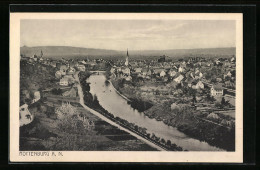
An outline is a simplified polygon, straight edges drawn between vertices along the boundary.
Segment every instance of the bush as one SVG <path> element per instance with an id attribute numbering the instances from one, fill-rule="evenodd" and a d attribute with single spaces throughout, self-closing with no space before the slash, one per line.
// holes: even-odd
<path id="1" fill-rule="evenodd" d="M 84 134 L 93 129 L 94 127 L 94 122 L 89 120 L 85 115 L 81 114 L 78 113 L 77 109 L 68 103 L 64 104 L 64 102 L 61 107 L 57 108 L 56 107 L 55 113 L 56 113 L 59 120 L 60 120 L 59 127 L 62 131 L 67 132 L 69 132 L 77 134 Z"/>
<path id="2" fill-rule="evenodd" d="M 58 89 L 55 88 L 51 90 L 51 93 L 55 95 L 61 95 L 62 94 L 62 90 L 60 88 Z"/>

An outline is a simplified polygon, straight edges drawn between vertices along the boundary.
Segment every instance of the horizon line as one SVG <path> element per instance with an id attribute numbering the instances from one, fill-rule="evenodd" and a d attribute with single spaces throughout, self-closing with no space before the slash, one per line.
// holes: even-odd
<path id="1" fill-rule="evenodd" d="M 229 46 L 231 47 L 210 47 L 202 48 L 204 47 L 194 48 L 185 48 L 169 49 L 160 49 L 156 50 L 152 49 L 152 50 L 147 49 L 141 50 L 143 49 L 137 50 L 130 50 L 128 49 L 130 48 L 125 48 L 127 49 L 130 51 L 158 51 L 173 50 L 184 50 L 199 49 L 210 49 L 225 48 L 237 48 L 233 46 Z M 31 47 L 29 48 L 38 47 L 66 47 L 81 48 L 90 49 L 105 50 L 120 51 L 125 51 L 123 50 L 118 50 L 112 49 L 100 48 L 84 47 L 74 46 L 58 45 L 53 45 L 37 46 L 32 46 L 22 45 L 24 46 L 20 46 L 20 48 L 25 47 Z"/>

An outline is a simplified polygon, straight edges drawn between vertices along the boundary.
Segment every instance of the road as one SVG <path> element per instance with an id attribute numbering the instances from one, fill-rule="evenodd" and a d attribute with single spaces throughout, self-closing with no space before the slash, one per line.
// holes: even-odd
<path id="1" fill-rule="evenodd" d="M 165 151 L 167 150 L 163 148 L 142 137 L 135 133 L 123 127 L 109 119 L 98 112 L 90 108 L 84 104 L 84 97 L 81 85 L 79 84 L 81 83 L 77 83 L 78 93 L 78 94 L 80 98 L 80 103 L 82 106 L 83 107 L 90 112 L 101 119 L 114 126 L 129 133 L 130 134 L 143 141 L 153 147 L 161 151 Z M 75 77 L 76 81 L 80 82 L 78 76 L 79 72 L 80 71 L 76 72 Z"/>

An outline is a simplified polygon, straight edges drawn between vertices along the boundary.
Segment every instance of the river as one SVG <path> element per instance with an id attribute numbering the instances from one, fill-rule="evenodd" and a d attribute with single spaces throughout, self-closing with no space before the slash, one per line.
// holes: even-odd
<path id="1" fill-rule="evenodd" d="M 151 119 L 143 114 L 142 112 L 139 112 L 131 107 L 124 98 L 121 97 L 115 90 L 111 83 L 105 84 L 106 78 L 104 75 L 93 74 L 86 80 L 90 85 L 90 92 L 92 95 L 96 95 L 99 102 L 101 106 L 116 117 L 119 117 L 137 125 L 146 128 L 148 133 L 152 134 L 153 133 L 158 137 L 163 138 L 166 140 L 171 140 L 171 142 L 181 147 L 190 151 L 224 151 L 216 147 L 212 146 L 205 142 L 202 142 L 196 139 L 189 137 L 175 128 L 171 126 L 165 125 L 162 121 L 158 121 L 154 119 Z"/>

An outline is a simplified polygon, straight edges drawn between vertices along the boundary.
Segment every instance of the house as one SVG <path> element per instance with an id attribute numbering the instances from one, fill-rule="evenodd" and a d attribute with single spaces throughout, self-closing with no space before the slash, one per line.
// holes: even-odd
<path id="1" fill-rule="evenodd" d="M 203 73 L 200 72 L 199 74 L 199 78 L 202 78 L 203 77 Z"/>
<path id="2" fill-rule="evenodd" d="M 68 76 L 69 75 L 74 74 L 76 70 L 74 69 L 76 68 L 70 67 L 69 68 L 67 71 Z"/>
<path id="3" fill-rule="evenodd" d="M 68 69 L 69 68 L 65 65 L 61 65 L 60 68 L 61 75 L 66 75 L 66 73 Z"/>
<path id="4" fill-rule="evenodd" d="M 186 66 L 186 62 L 184 61 L 180 64 L 183 65 L 185 68 Z"/>
<path id="5" fill-rule="evenodd" d="M 151 70 L 148 70 L 146 74 L 147 76 L 151 76 L 152 73 Z"/>
<path id="6" fill-rule="evenodd" d="M 177 104 L 176 103 L 172 103 L 171 106 L 171 110 L 174 110 L 179 108 Z"/>
<path id="7" fill-rule="evenodd" d="M 87 65 L 92 67 L 96 65 L 97 63 L 94 61 L 89 61 L 88 60 Z"/>
<path id="8" fill-rule="evenodd" d="M 122 69 L 123 74 L 130 75 L 130 69 L 127 67 L 126 67 Z"/>
<path id="9" fill-rule="evenodd" d="M 204 89 L 204 83 L 203 85 L 202 81 L 198 81 L 196 85 L 196 89 Z"/>
<path id="10" fill-rule="evenodd" d="M 193 71 L 192 73 L 191 71 L 190 75 L 194 80 L 195 78 Z"/>
<path id="11" fill-rule="evenodd" d="M 68 79 L 69 78 L 65 77 L 59 80 L 61 81 L 58 83 L 62 86 L 68 86 L 69 82 L 68 83 Z"/>
<path id="12" fill-rule="evenodd" d="M 168 73 L 170 77 L 174 77 L 176 74 L 177 73 L 173 70 L 170 70 Z"/>
<path id="13" fill-rule="evenodd" d="M 223 94 L 223 90 L 222 86 L 218 84 L 219 85 L 214 85 L 212 86 L 210 91 L 212 96 L 222 96 Z"/>
<path id="14" fill-rule="evenodd" d="M 55 68 L 57 65 L 58 64 L 54 61 L 53 61 L 49 63 L 51 64 L 50 65 Z"/>
<path id="15" fill-rule="evenodd" d="M 198 70 L 196 70 L 195 75 L 194 79 L 195 77 L 195 79 L 199 79 L 203 77 L 203 74 Z"/>
<path id="16" fill-rule="evenodd" d="M 166 86 L 176 88 L 179 83 L 175 82 L 177 81 L 173 81 L 171 82 Z"/>
<path id="17" fill-rule="evenodd" d="M 38 101 L 39 99 L 40 101 L 41 96 L 39 91 L 35 91 L 34 93 L 34 97 L 32 101 L 32 103 L 34 103 Z"/>
<path id="18" fill-rule="evenodd" d="M 178 72 L 184 72 L 184 68 L 181 66 L 180 68 L 179 66 Z"/>
<path id="19" fill-rule="evenodd" d="M 62 72 L 61 71 L 57 71 L 55 74 L 55 77 L 59 79 L 62 77 Z"/>
<path id="20" fill-rule="evenodd" d="M 135 73 L 141 73 L 142 72 L 142 68 L 135 68 Z"/>
<path id="21" fill-rule="evenodd" d="M 184 81 L 186 81 L 188 87 L 192 87 L 192 84 L 194 80 L 192 78 L 188 78 Z"/>
<path id="22" fill-rule="evenodd" d="M 19 120 L 20 126 L 22 126 L 28 124 L 33 120 L 33 116 L 28 109 L 28 105 L 26 104 L 22 104 L 24 105 L 20 106 L 19 111 Z"/>
<path id="23" fill-rule="evenodd" d="M 230 81 L 230 80 L 226 81 L 225 82 L 225 86 L 231 88 L 235 87 L 235 83 Z"/>
<path id="24" fill-rule="evenodd" d="M 33 58 L 30 58 L 29 61 L 29 63 L 34 63 L 34 62 Z"/>
<path id="25" fill-rule="evenodd" d="M 161 72 L 165 70 L 164 69 L 158 68 L 154 69 L 154 72 L 153 73 L 157 75 L 160 75 Z"/>
<path id="26" fill-rule="evenodd" d="M 129 75 L 124 79 L 127 81 L 131 81 L 132 79 L 133 78 Z"/>
<path id="27" fill-rule="evenodd" d="M 39 60 L 38 59 L 37 55 L 35 53 L 31 58 L 35 61 Z"/>
<path id="28" fill-rule="evenodd" d="M 117 67 L 117 71 L 120 72 L 122 71 L 122 68 L 121 67 Z"/>
<path id="29" fill-rule="evenodd" d="M 177 82 L 177 83 L 181 83 L 182 79 L 183 81 L 184 76 L 183 75 L 179 75 L 178 77 L 173 80 Z"/>
<path id="30" fill-rule="evenodd" d="M 163 69 L 160 73 L 160 77 L 164 77 L 166 74 L 164 70 Z"/>
<path id="31" fill-rule="evenodd" d="M 71 84 L 75 82 L 74 76 L 72 75 L 66 75 L 62 78 L 67 78 L 68 82 L 68 84 Z"/>
<path id="32" fill-rule="evenodd" d="M 235 57 L 232 57 L 230 61 L 233 62 L 235 62 Z"/>
<path id="33" fill-rule="evenodd" d="M 219 78 L 216 78 L 217 83 L 218 82 L 222 82 L 222 79 L 218 77 Z"/>
<path id="34" fill-rule="evenodd" d="M 151 80 L 151 76 L 147 75 L 144 77 L 149 80 L 150 78 Z"/>
<path id="35" fill-rule="evenodd" d="M 168 77 L 164 77 L 163 80 L 163 82 L 167 82 L 169 80 Z"/>
<path id="36" fill-rule="evenodd" d="M 88 64 L 83 60 L 80 62 L 83 64 Z"/>
<path id="37" fill-rule="evenodd" d="M 165 61 L 166 56 L 164 55 L 162 56 L 160 56 L 159 60 L 158 58 L 158 63 L 162 62 L 166 62 Z"/>
<path id="38" fill-rule="evenodd" d="M 116 69 L 112 67 L 110 71 L 112 73 L 114 73 Z"/>
<path id="39" fill-rule="evenodd" d="M 145 77 L 146 76 L 148 71 L 150 70 L 146 69 L 143 69 L 142 71 L 142 75 Z"/>
<path id="40" fill-rule="evenodd" d="M 216 114 L 212 112 L 213 113 L 210 113 L 207 117 L 207 118 L 212 119 L 219 119 L 219 116 Z"/>
<path id="41" fill-rule="evenodd" d="M 215 59 L 215 64 L 218 65 L 220 64 L 220 62 L 218 58 L 216 61 Z"/>
<path id="42" fill-rule="evenodd" d="M 174 65 L 173 68 L 174 69 L 177 71 L 178 69 L 176 65 Z"/>
<path id="43" fill-rule="evenodd" d="M 79 71 L 85 71 L 85 66 L 81 64 L 80 63 L 77 67 Z"/>
<path id="44" fill-rule="evenodd" d="M 232 77 L 232 73 L 230 71 L 223 77 Z"/>

